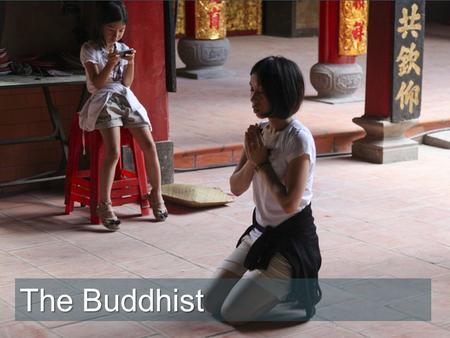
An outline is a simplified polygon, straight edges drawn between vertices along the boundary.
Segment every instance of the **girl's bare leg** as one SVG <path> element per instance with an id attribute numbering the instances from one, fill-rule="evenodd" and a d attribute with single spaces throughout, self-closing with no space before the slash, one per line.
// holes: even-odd
<path id="1" fill-rule="evenodd" d="M 162 197 L 161 186 L 161 175 L 157 152 L 155 143 L 149 128 L 147 127 L 142 127 L 140 128 L 129 128 L 129 130 L 140 146 L 144 154 L 144 158 L 146 166 L 146 172 L 150 182 L 151 190 L 150 198 L 153 203 L 152 207 L 154 212 L 157 210 L 161 211 L 166 216 L 160 215 L 154 215 L 159 220 L 163 220 L 168 216 L 164 206 L 164 201 Z"/>
<path id="2" fill-rule="evenodd" d="M 97 213 L 101 219 L 102 223 L 109 229 L 114 231 L 118 229 L 120 222 L 115 215 L 112 208 L 111 199 L 111 192 L 116 166 L 120 156 L 120 127 L 112 127 L 114 128 L 101 129 L 99 130 L 102 136 L 104 151 L 104 159 L 100 171 L 100 181 L 99 204 L 97 209 Z"/>
<path id="3" fill-rule="evenodd" d="M 102 166 L 100 170 L 100 191 L 99 198 L 100 202 L 111 202 L 111 197 L 110 197 L 112 185 L 114 179 L 115 169 L 120 156 L 120 127 L 112 127 L 114 128 L 102 129 L 99 130 L 102 136 L 104 149 L 104 160 Z"/>

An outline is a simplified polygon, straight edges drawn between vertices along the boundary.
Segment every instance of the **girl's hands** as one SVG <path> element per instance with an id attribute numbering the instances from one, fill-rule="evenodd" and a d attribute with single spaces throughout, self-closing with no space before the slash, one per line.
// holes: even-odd
<path id="1" fill-rule="evenodd" d="M 125 55 L 123 58 L 124 59 L 128 61 L 128 64 L 132 64 L 134 63 L 135 53 L 136 55 L 136 50 L 132 49 L 134 50 L 130 53 Z"/>
<path id="2" fill-rule="evenodd" d="M 114 51 L 108 54 L 108 58 L 107 65 L 111 66 L 109 67 L 113 67 L 115 66 L 119 63 L 120 59 L 120 56 L 118 52 L 114 49 Z"/>
<path id="3" fill-rule="evenodd" d="M 263 163 L 268 161 L 269 153 L 268 149 L 264 145 L 261 130 L 258 125 L 250 125 L 247 130 L 245 134 L 245 148 L 246 156 L 249 162 L 255 167 Z"/>

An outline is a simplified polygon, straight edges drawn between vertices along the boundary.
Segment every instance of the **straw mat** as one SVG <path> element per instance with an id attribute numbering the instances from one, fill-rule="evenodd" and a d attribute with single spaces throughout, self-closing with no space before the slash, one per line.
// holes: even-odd
<path id="1" fill-rule="evenodd" d="M 181 184 L 168 184 L 162 186 L 162 193 L 165 200 L 178 204 L 193 207 L 205 207 L 218 206 L 233 202 L 233 198 L 218 188 L 214 188 L 195 185 Z"/>

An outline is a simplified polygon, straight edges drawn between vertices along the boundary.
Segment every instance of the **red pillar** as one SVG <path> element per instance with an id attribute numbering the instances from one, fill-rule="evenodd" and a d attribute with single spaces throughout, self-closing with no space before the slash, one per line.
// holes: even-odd
<path id="1" fill-rule="evenodd" d="M 128 22 L 124 41 L 131 47 L 136 49 L 135 74 L 132 90 L 148 112 L 153 128 L 153 135 L 156 141 L 161 141 L 168 140 L 169 127 L 168 114 L 168 96 L 166 88 L 165 73 L 164 25 L 164 14 L 163 1 L 136 1 L 130 0 L 126 2 L 128 14 Z"/>
<path id="2" fill-rule="evenodd" d="M 319 63 L 332 64 L 352 64 L 356 62 L 356 56 L 340 56 L 338 53 L 339 47 L 338 43 L 339 31 L 339 10 L 340 4 L 339 0 L 322 0 L 320 3 L 320 18 L 319 41 Z"/>
<path id="3" fill-rule="evenodd" d="M 366 76 L 365 116 L 370 117 L 387 118 L 391 116 L 393 76 L 393 33 L 395 1 L 371 1 L 369 13 L 367 66 Z"/>
<path id="4" fill-rule="evenodd" d="M 186 37 L 193 38 L 195 38 L 195 1 L 193 0 L 186 0 L 185 3 L 185 21 Z"/>
<path id="5" fill-rule="evenodd" d="M 352 157 L 375 163 L 387 163 L 414 160 L 418 159 L 418 143 L 404 136 L 407 130 L 417 123 L 420 113 L 422 76 L 423 72 L 423 46 L 425 22 L 425 1 L 407 0 L 385 1 L 371 0 L 369 14 L 367 72 L 366 83 L 366 96 L 365 115 L 352 120 L 366 131 L 365 137 L 354 142 L 352 146 Z"/>

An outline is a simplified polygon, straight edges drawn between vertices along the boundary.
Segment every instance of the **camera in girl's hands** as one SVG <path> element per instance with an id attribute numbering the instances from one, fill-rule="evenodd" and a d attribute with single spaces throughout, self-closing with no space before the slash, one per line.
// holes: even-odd
<path id="1" fill-rule="evenodd" d="M 126 49 L 128 50 L 119 51 L 118 53 L 121 58 L 131 55 L 134 51 L 134 49 Z"/>

